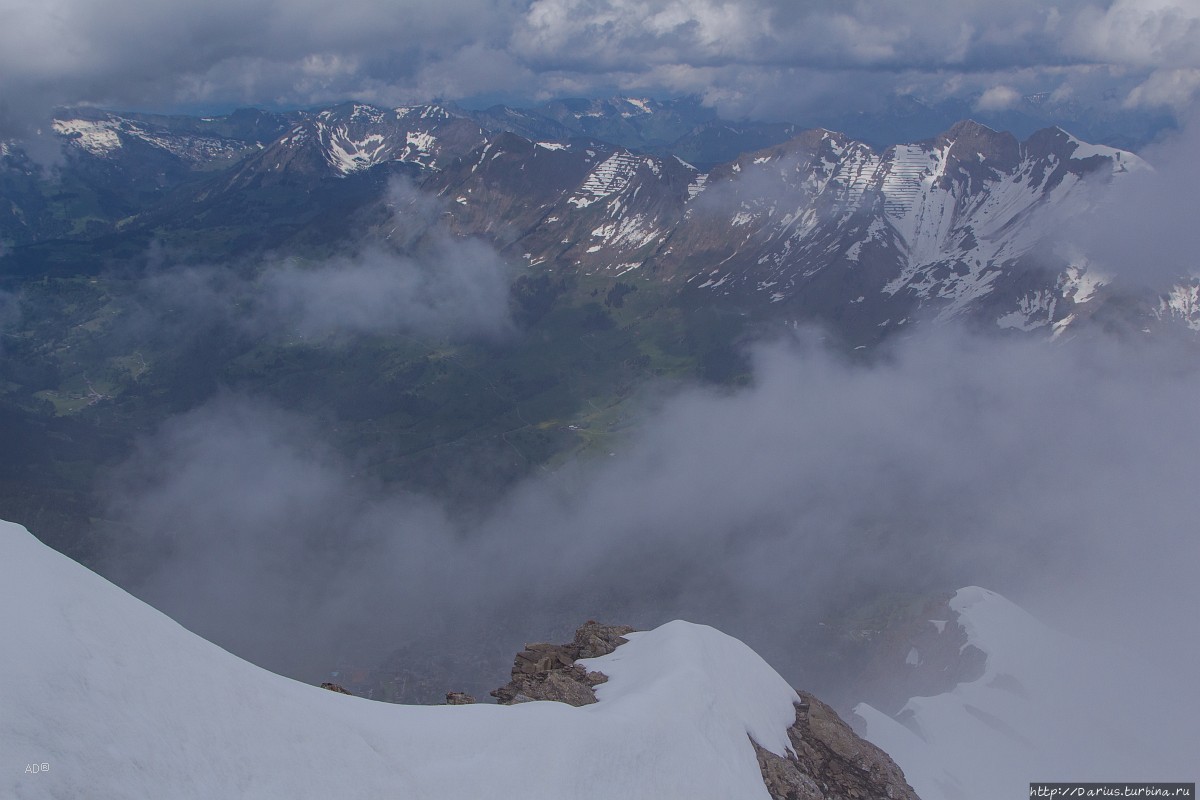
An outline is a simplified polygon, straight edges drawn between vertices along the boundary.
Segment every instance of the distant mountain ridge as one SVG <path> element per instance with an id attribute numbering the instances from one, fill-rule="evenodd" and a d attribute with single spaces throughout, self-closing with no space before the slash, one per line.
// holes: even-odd
<path id="1" fill-rule="evenodd" d="M 921 316 L 973 318 L 1001 329 L 1059 334 L 1105 305 L 1104 278 L 1043 246 L 1063 221 L 1091 209 L 1103 184 L 1146 165 L 1132 152 L 1085 143 L 1059 128 L 1042 129 L 1024 140 L 966 119 L 936 137 L 878 150 L 841 133 L 781 126 L 732 127 L 695 101 L 620 100 L 560 101 L 532 111 L 495 107 L 476 113 L 434 103 L 388 109 L 357 103 L 287 114 L 241 111 L 222 118 L 185 118 L 88 112 L 62 115 L 53 125 L 68 154 L 62 171 L 88 190 L 58 195 L 87 208 L 55 209 L 16 144 L 8 145 L 3 176 L 14 202 L 0 217 L 0 233 L 14 243 L 104 231 L 246 225 L 269 229 L 273 215 L 293 209 L 297 220 L 323 219 L 327 238 L 372 216 L 355 210 L 379 205 L 387 176 L 402 168 L 419 187 L 446 202 L 446 217 L 457 232 L 490 239 L 529 270 L 647 280 L 698 304 L 718 302 L 793 321 L 818 320 L 865 344 Z M 1162 296 L 1106 310 L 1137 325 L 1165 320 L 1200 326 L 1186 283 Z M 695 147 L 704 136 L 719 140 L 721 132 L 734 132 L 720 147 L 768 143 L 710 167 L 696 165 L 669 149 Z"/>

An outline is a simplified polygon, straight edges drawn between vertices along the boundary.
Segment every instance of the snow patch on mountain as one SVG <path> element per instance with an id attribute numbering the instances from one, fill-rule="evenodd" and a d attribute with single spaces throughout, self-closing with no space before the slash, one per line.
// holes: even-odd
<path id="1" fill-rule="evenodd" d="M 1150 165 L 1135 154 L 1108 146 L 1089 143 L 1079 139 L 1068 132 L 1064 131 L 1070 143 L 1075 145 L 1075 149 L 1071 154 L 1071 159 L 1080 160 L 1098 156 L 1111 159 L 1113 172 L 1126 172 L 1146 170 L 1151 169 Z"/>
<path id="2" fill-rule="evenodd" d="M 79 119 L 59 120 L 55 119 L 51 124 L 52 129 L 57 133 L 70 139 L 81 148 L 93 155 L 103 157 L 122 147 L 122 143 L 116 131 L 117 123 L 112 120 L 87 120 Z"/>
<path id="3" fill-rule="evenodd" d="M 1053 324 L 1054 320 L 1054 314 L 1059 298 L 1052 292 L 1048 290 L 1039 290 L 1022 296 L 1018 300 L 1018 308 L 1000 317 L 997 321 L 997 325 L 1003 329 L 1015 329 L 1028 332 Z"/>
<path id="4" fill-rule="evenodd" d="M 1076 304 L 1083 304 L 1092 299 L 1099 288 L 1107 284 L 1108 278 L 1104 276 L 1095 269 L 1085 265 L 1072 265 L 1067 268 L 1060 280 L 1059 286 L 1064 298 Z"/>
<path id="5" fill-rule="evenodd" d="M 329 143 L 326 152 L 330 165 L 343 175 L 367 168 L 387 159 L 386 146 L 382 134 L 370 134 L 358 140 L 353 140 L 345 129 L 334 129 L 328 133 Z"/>

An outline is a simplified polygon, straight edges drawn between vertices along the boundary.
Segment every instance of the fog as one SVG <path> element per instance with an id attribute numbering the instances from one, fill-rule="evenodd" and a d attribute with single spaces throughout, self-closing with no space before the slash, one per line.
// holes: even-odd
<path id="1" fill-rule="evenodd" d="M 1200 444 L 1200 378 L 1194 342 L 1170 337 L 1125 338 L 1092 329 L 1054 341 L 1028 337 L 988 337 L 951 325 L 926 323 L 853 360 L 825 345 L 826 332 L 810 329 L 753 345 L 751 381 L 737 388 L 693 384 L 650 387 L 624 410 L 635 422 L 603 454 L 547 468 L 502 493 L 481 484 L 479 496 L 500 499 L 463 507 L 380 483 L 318 421 L 263 397 L 228 390 L 146 434 L 129 460 L 105 479 L 106 515 L 123 532 L 103 565 L 104 573 L 203 636 L 271 670 L 316 683 L 344 664 L 373 668 L 389 655 L 429 693 L 463 689 L 479 694 L 504 682 L 512 654 L 524 641 L 559 640 L 589 617 L 647 628 L 677 617 L 712 624 L 750 643 L 794 684 L 846 702 L 856 699 L 855 676 L 817 649 L 819 623 L 881 598 L 980 585 L 999 591 L 1070 635 L 1149 660 L 1155 675 L 1117 687 L 1149 721 L 1165 765 L 1198 734 L 1177 722 L 1178 708 L 1200 708 L 1194 677 L 1200 666 L 1196 467 Z M 397 184 L 389 199 L 395 213 L 376 234 L 318 262 L 277 261 L 236 269 L 172 266 L 168 256 L 143 287 L 140 323 L 160 336 L 200 336 L 210 326 L 283 339 L 390 334 L 486 339 L 498 348 L 519 336 L 508 319 L 507 270 L 482 242 L 456 239 L 440 228 L 438 206 Z M 1063 235 L 1125 282 L 1157 284 L 1180 271 L 1154 269 L 1189 252 L 1192 229 L 1179 216 L 1187 186 L 1170 169 L 1188 150 L 1177 143 L 1149 155 L 1158 167 L 1142 183 Z M 1126 242 L 1113 242 L 1103 227 L 1120 213 Z"/>
<path id="2" fill-rule="evenodd" d="M 1195 191 L 1200 182 L 1200 165 L 1195 156 L 1200 143 L 1200 118 L 1193 114 L 1180 129 L 1140 154 L 1154 168 L 1121 177 L 1120 191 L 1111 193 L 1093 212 L 1071 222 L 1065 227 L 1066 235 L 1088 252 L 1093 262 L 1103 272 L 1121 275 L 1131 283 L 1163 287 L 1163 283 L 1200 274 L 1200 231 L 1195 224 Z"/>
<path id="3" fill-rule="evenodd" d="M 291 341 L 340 335 L 409 334 L 438 338 L 502 340 L 513 333 L 509 307 L 510 269 L 490 245 L 478 239 L 454 237 L 439 223 L 440 201 L 397 179 L 390 184 L 386 196 L 387 217 L 381 231 L 366 232 L 340 245 L 338 254 L 320 259 L 266 257 L 251 263 L 195 263 L 195 254 L 167 252 L 158 244 L 148 254 L 149 274 L 135 277 L 135 306 L 119 323 L 120 335 L 157 340 L 200 336 L 215 326 L 262 339 Z"/>
<path id="4" fill-rule="evenodd" d="M 261 665 L 313 682 L 343 657 L 367 666 L 394 648 L 414 648 L 411 670 L 475 689 L 502 684 L 510 655 L 524 641 L 559 637 L 589 617 L 648 627 L 678 617 L 715 625 L 751 643 L 797 686 L 845 692 L 807 646 L 817 622 L 845 607 L 895 591 L 943 591 L 974 583 L 1000 591 L 1065 630 L 1153 654 L 1171 676 L 1157 686 L 1183 703 L 1198 699 L 1190 676 L 1196 667 L 1200 497 L 1194 490 L 1200 427 L 1193 405 L 1200 388 L 1194 350 L 1180 345 L 1093 340 L 1053 345 L 1038 340 L 981 340 L 956 329 L 929 327 L 865 363 L 850 363 L 804 336 L 757 347 L 752 385 L 732 391 L 697 386 L 670 391 L 646 406 L 639 424 L 611 454 L 529 479 L 484 514 L 465 517 L 429 498 L 392 493 L 336 453 L 317 424 L 251 397 L 227 394 L 162 426 L 112 480 L 112 514 L 136 531 L 121 558 L 121 582 L 189 627 Z"/>

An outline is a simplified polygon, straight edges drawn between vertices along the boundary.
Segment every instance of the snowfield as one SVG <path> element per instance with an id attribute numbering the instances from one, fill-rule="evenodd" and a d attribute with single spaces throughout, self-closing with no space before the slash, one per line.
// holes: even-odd
<path id="1" fill-rule="evenodd" d="M 787 683 L 743 643 L 708 627 L 676 621 L 636 635 L 614 653 L 585 663 L 612 678 L 598 689 L 599 703 L 579 709 L 550 701 L 510 706 L 397 706 L 342 695 L 277 676 L 229 654 L 43 544 L 17 524 L 0 523 L 0 796 L 19 798 L 287 798 L 578 798 L 768 798 L 748 735 L 773 752 L 784 754 L 797 696 Z"/>

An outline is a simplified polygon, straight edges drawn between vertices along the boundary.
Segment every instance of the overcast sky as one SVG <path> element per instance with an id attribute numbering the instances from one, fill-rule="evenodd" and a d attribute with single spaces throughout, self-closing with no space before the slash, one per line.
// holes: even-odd
<path id="1" fill-rule="evenodd" d="M 623 92 L 664 96 L 698 93 L 728 116 L 789 116 L 821 104 L 862 105 L 900 92 L 928 97 L 965 96 L 994 111 L 1026 93 L 1042 90 L 1085 100 L 1102 97 L 1130 108 L 1179 108 L 1200 89 L 1200 4 L 1192 0 L 912 0 L 902 3 L 886 0 L 449 0 L 431 4 L 409 0 L 347 0 L 335 5 L 313 0 L 213 0 L 203 4 L 178 0 L 0 0 L 0 112 L 10 120 L 32 120 L 55 104 L 89 104 L 125 108 L 226 108 L 246 104 L 296 106 L 353 98 L 389 104 L 439 97 L 450 99 L 493 97 L 516 101 Z"/>

